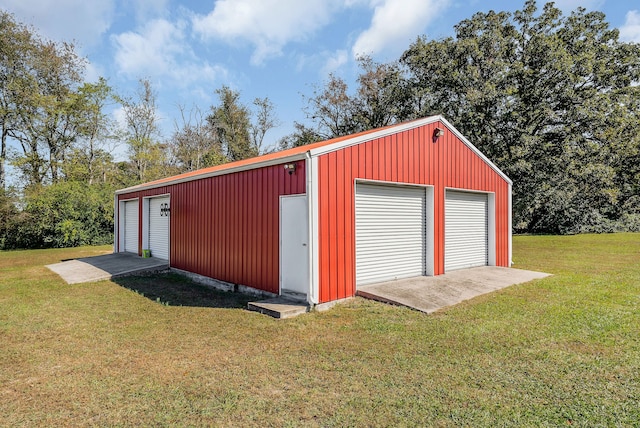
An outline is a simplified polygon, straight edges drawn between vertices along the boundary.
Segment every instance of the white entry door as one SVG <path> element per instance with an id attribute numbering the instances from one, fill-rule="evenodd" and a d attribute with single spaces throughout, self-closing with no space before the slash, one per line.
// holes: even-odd
<path id="1" fill-rule="evenodd" d="M 139 226 L 138 216 L 139 212 L 138 205 L 138 199 L 130 201 L 126 201 L 124 204 L 124 251 L 138 254 L 138 234 Z"/>
<path id="2" fill-rule="evenodd" d="M 149 199 L 149 247 L 152 256 L 165 260 L 169 260 L 169 233 L 170 197 L 158 197 Z"/>
<path id="3" fill-rule="evenodd" d="M 309 242 L 307 198 L 305 195 L 285 196 L 280 198 L 280 291 L 282 295 L 292 292 L 299 297 L 308 296 L 310 290 L 309 267 Z"/>

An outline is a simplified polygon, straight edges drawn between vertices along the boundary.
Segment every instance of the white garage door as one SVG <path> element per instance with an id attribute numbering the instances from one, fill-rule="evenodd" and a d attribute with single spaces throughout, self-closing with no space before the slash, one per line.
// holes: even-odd
<path id="1" fill-rule="evenodd" d="M 425 261 L 426 231 L 425 218 L 426 204 L 425 189 L 421 188 L 364 184 L 356 184 L 356 284 L 361 285 L 423 275 L 425 274 Z"/>
<path id="2" fill-rule="evenodd" d="M 131 201 L 124 202 L 124 250 L 127 252 L 138 253 L 138 216 L 139 212 L 138 205 L 138 200 Z"/>
<path id="3" fill-rule="evenodd" d="M 479 266 L 484 266 L 488 264 L 488 238 L 487 215 L 488 200 L 486 194 L 454 191 L 447 191 L 445 205 L 445 272 L 457 269 Z"/>
<path id="4" fill-rule="evenodd" d="M 158 198 L 153 198 L 149 200 L 149 248 L 153 257 L 161 258 L 168 261 L 169 255 L 169 217 L 170 213 L 169 208 L 170 197 L 160 197 Z"/>

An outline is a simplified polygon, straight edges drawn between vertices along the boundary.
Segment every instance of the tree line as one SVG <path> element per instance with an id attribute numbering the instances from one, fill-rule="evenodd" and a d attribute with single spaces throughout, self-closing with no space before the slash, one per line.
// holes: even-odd
<path id="1" fill-rule="evenodd" d="M 564 234 L 589 232 L 640 231 L 640 44 L 619 41 L 619 30 L 609 27 L 604 13 L 578 8 L 566 17 L 550 2 L 539 10 L 534 0 L 528 0 L 519 11 L 477 13 L 455 25 L 455 36 L 437 40 L 418 37 L 396 61 L 379 64 L 366 57 L 359 59 L 361 72 L 352 91 L 341 77 L 333 75 L 307 99 L 307 117 L 313 120 L 313 126 L 296 123 L 296 132 L 285 140 L 285 145 L 294 146 L 318 139 L 347 134 L 429 115 L 442 114 L 513 180 L 513 224 L 515 233 L 541 233 Z"/>
<path id="2" fill-rule="evenodd" d="M 94 83 L 83 82 L 86 60 L 78 55 L 73 43 L 60 43 L 42 38 L 36 30 L 16 21 L 10 13 L 0 11 L 0 124 L 1 130 L 0 163 L 0 249 L 56 247 L 113 243 L 113 194 L 115 190 L 170 175 L 255 156 L 266 150 L 263 146 L 265 134 L 278 124 L 273 103 L 267 98 L 255 98 L 251 108 L 241 102 L 239 92 L 224 85 L 215 91 L 220 102 L 204 112 L 196 107 L 180 107 L 181 117 L 175 123 L 173 135 L 165 139 L 161 134 L 156 102 L 157 96 L 149 79 L 140 79 L 137 92 L 126 95 L 118 94 L 103 77 Z M 126 160 L 115 159 L 113 153 L 121 145 L 126 146 Z M 120 107 L 123 123 L 116 123 L 110 110 Z M 10 183 L 7 179 L 8 166 L 17 178 Z"/>
<path id="3" fill-rule="evenodd" d="M 113 192 L 117 189 L 175 174 L 435 114 L 442 114 L 513 180 L 514 232 L 519 233 L 571 233 L 640 230 L 640 131 L 639 110 L 640 45 L 620 41 L 618 30 L 610 28 L 604 14 L 579 8 L 566 17 L 551 2 L 538 9 L 535 0 L 528 0 L 519 11 L 477 13 L 455 25 L 455 36 L 433 41 L 420 35 L 397 60 L 380 64 L 366 56 L 358 59 L 360 72 L 353 88 L 334 73 L 305 97 L 306 123 L 294 122 L 294 132 L 280 139 L 275 147 L 264 147 L 265 133 L 280 124 L 271 100 L 260 97 L 245 105 L 239 91 L 223 86 L 215 90 L 218 102 L 204 110 L 196 106 L 182 106 L 172 134 L 166 139 L 161 135 L 154 88 L 148 79 L 141 79 L 136 94 L 120 95 L 102 78 L 93 84 L 82 81 L 86 62 L 76 53 L 75 45 L 44 40 L 35 29 L 17 22 L 11 14 L 0 11 L 0 249 L 67 246 L 113 242 Z M 113 153 L 117 144 L 126 145 L 126 160 L 114 160 Z M 120 107 L 124 124 L 117 124 L 107 110 Z M 17 185 L 8 183 L 6 176 L 9 165 L 18 176 Z"/>

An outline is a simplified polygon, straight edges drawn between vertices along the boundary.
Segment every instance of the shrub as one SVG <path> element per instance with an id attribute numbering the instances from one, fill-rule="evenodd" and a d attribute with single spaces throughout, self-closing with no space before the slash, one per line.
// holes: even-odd
<path id="1" fill-rule="evenodd" d="M 79 182 L 63 182 L 47 186 L 42 186 L 26 191 L 22 203 L 23 209 L 19 212 L 14 203 L 14 210 L 0 241 L 1 249 L 67 247 L 85 245 L 99 245 L 113 242 L 113 190 L 109 186 L 89 185 Z"/>

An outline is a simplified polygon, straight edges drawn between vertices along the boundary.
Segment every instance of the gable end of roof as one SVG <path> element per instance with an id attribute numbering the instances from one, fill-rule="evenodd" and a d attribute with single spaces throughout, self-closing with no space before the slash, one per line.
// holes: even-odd
<path id="1" fill-rule="evenodd" d="M 354 135 L 340 137 L 261 156 L 254 158 L 208 168 L 161 179 L 115 191 L 117 195 L 152 189 L 176 184 L 259 168 L 271 166 L 292 161 L 305 159 L 309 156 L 316 157 L 348 147 L 434 123 L 440 122 L 461 141 L 466 145 L 508 183 L 512 186 L 512 180 L 492 162 L 448 121 L 440 115 L 435 115 L 420 119 L 362 132 Z"/>

